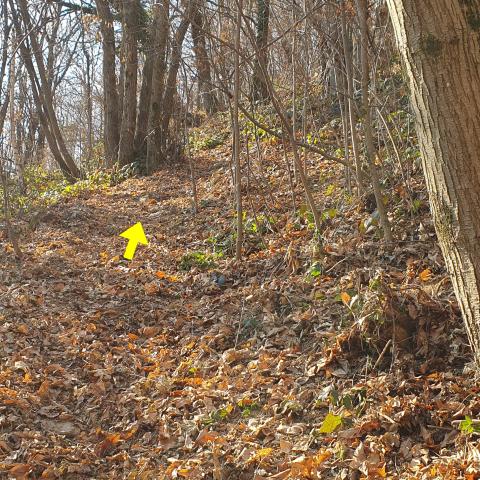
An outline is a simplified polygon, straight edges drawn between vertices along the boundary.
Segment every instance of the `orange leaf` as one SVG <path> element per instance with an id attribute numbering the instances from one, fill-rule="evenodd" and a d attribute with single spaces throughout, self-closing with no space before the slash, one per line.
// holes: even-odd
<path id="1" fill-rule="evenodd" d="M 216 442 L 220 441 L 221 444 L 225 441 L 219 436 L 219 432 L 213 431 L 202 430 L 197 437 L 195 441 L 196 445 L 204 445 L 209 442 Z"/>
<path id="2" fill-rule="evenodd" d="M 382 478 L 386 478 L 387 474 L 386 473 L 386 465 L 384 464 L 381 468 L 377 468 L 376 471 L 377 475 L 381 477 Z"/>
<path id="3" fill-rule="evenodd" d="M 431 279 L 432 275 L 432 273 L 430 269 L 428 268 L 419 273 L 419 277 L 421 281 L 426 282 Z"/>
<path id="4" fill-rule="evenodd" d="M 342 300 L 345 305 L 349 305 L 351 298 L 351 296 L 346 292 L 342 292 L 340 295 Z"/>

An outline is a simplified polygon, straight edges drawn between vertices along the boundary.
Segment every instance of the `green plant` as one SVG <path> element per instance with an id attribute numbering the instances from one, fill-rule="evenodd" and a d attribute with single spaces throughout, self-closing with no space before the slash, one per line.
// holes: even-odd
<path id="1" fill-rule="evenodd" d="M 312 264 L 307 271 L 307 275 L 313 278 L 319 277 L 323 272 L 323 267 L 321 263 L 317 261 Z"/>
<path id="2" fill-rule="evenodd" d="M 465 419 L 460 422 L 459 426 L 459 430 L 467 435 L 478 434 L 480 433 L 480 424 L 471 419 L 472 418 L 467 415 L 465 415 Z"/>
<path id="3" fill-rule="evenodd" d="M 204 426 L 208 426 L 222 421 L 226 419 L 230 415 L 233 410 L 233 405 L 230 404 L 225 407 L 220 408 L 209 413 L 208 415 L 204 416 L 201 422 Z"/>
<path id="4" fill-rule="evenodd" d="M 211 135 L 206 133 L 199 130 L 193 130 L 189 137 L 189 145 L 191 150 L 195 152 L 213 149 L 223 144 L 228 136 L 225 132 L 217 133 Z"/>
<path id="5" fill-rule="evenodd" d="M 260 407 L 258 403 L 254 401 L 247 398 L 237 401 L 237 405 L 241 411 L 241 415 L 245 418 L 251 416 L 252 412 L 253 412 L 260 409 Z"/>
<path id="6" fill-rule="evenodd" d="M 223 254 L 217 253 L 211 254 L 207 252 L 190 252 L 182 256 L 179 267 L 183 270 L 188 271 L 194 267 L 204 270 L 216 267 L 216 260 L 217 260 L 223 257 Z"/>

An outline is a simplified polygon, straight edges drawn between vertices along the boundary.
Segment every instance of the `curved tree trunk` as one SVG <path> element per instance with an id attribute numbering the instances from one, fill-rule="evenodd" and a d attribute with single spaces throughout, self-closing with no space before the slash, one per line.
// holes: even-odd
<path id="1" fill-rule="evenodd" d="M 465 322 L 470 341 L 475 353 L 476 362 L 480 365 L 480 166 L 479 158 L 480 146 L 480 56 L 479 25 L 480 0 L 387 0 L 397 40 L 409 76 L 413 103 L 417 118 L 417 129 L 423 161 L 423 165 L 436 232 Z"/>

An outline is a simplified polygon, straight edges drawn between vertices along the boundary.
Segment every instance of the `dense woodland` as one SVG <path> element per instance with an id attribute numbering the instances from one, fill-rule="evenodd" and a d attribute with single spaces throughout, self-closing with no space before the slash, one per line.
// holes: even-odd
<path id="1" fill-rule="evenodd" d="M 0 478 L 31 479 L 411 479 L 480 479 L 478 371 L 480 356 L 480 0 L 0 0 Z M 140 221 L 147 238 L 128 256 L 124 232 Z"/>

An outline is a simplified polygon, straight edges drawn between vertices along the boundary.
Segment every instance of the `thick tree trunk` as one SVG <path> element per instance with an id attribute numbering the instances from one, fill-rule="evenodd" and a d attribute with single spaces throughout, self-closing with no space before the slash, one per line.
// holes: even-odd
<path id="1" fill-rule="evenodd" d="M 145 54 L 144 64 L 142 70 L 142 78 L 136 126 L 135 139 L 135 156 L 140 159 L 145 157 L 147 144 L 146 145 L 149 110 L 151 101 L 152 87 L 152 78 L 154 62 L 154 53 L 152 47 Z"/>
<path id="2" fill-rule="evenodd" d="M 138 8 L 137 1 L 124 2 L 122 8 L 122 19 L 124 31 L 123 35 L 124 49 L 125 54 L 124 59 L 123 102 L 122 122 L 120 132 L 120 142 L 118 156 L 118 161 L 120 166 L 128 165 L 134 161 L 134 142 L 136 123 L 137 99 L 137 81 L 138 59 L 137 41 L 138 33 Z"/>
<path id="3" fill-rule="evenodd" d="M 213 88 L 210 64 L 206 46 L 205 33 L 206 24 L 202 10 L 202 4 L 203 2 L 196 0 L 195 10 L 192 15 L 192 23 L 191 28 L 193 44 L 198 80 L 198 90 L 200 101 L 200 105 L 204 108 L 207 113 L 212 114 L 217 110 L 217 100 Z"/>
<path id="4" fill-rule="evenodd" d="M 142 71 L 140 93 L 136 125 L 135 140 L 135 156 L 141 163 L 145 161 L 147 146 L 147 135 L 149 112 L 151 102 L 153 75 L 155 51 L 154 47 L 154 43 L 156 24 L 152 22 L 143 21 L 141 29 L 141 42 L 143 46 L 144 60 Z M 140 15 L 142 19 L 148 18 L 143 6 L 141 6 L 141 11 Z"/>
<path id="5" fill-rule="evenodd" d="M 154 53 L 154 57 L 152 77 L 152 89 L 148 120 L 146 172 L 151 172 L 158 164 L 161 154 L 160 148 L 161 146 L 159 138 L 161 127 L 161 112 L 166 66 L 166 49 L 169 30 L 169 0 L 162 0 L 162 2 L 154 6 L 154 22 L 155 28 Z"/>
<path id="6" fill-rule="evenodd" d="M 256 35 L 256 57 L 254 65 L 253 80 L 253 96 L 255 101 L 264 101 L 268 99 L 269 95 L 268 88 L 265 82 L 262 68 L 268 69 L 268 42 L 269 28 L 270 6 L 270 0 L 257 0 Z"/>
<path id="7" fill-rule="evenodd" d="M 107 167 L 111 167 L 116 163 L 120 138 L 119 127 L 119 105 L 115 64 L 116 60 L 115 55 L 115 39 L 113 23 L 113 17 L 107 0 L 97 0 L 96 4 L 99 16 L 101 20 L 100 27 L 102 36 L 103 58 L 103 95 L 105 124 L 104 129 L 105 159 Z"/>
<path id="8" fill-rule="evenodd" d="M 480 0 L 387 0 L 398 44 L 409 75 L 413 103 L 417 118 L 417 129 L 430 203 L 437 235 L 465 322 L 470 341 L 475 353 L 476 362 L 480 364 L 480 164 L 478 160 L 480 149 L 480 57 L 479 24 Z"/>

